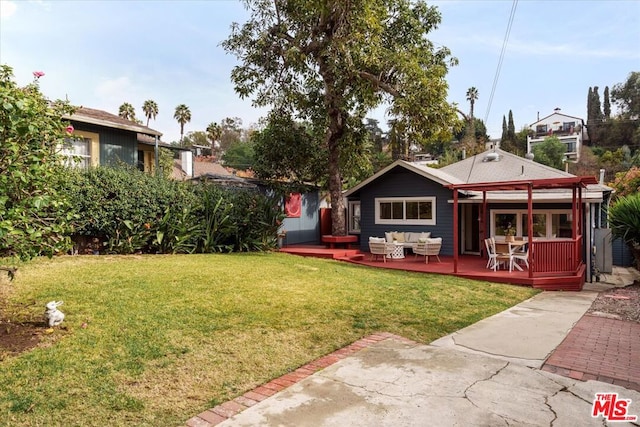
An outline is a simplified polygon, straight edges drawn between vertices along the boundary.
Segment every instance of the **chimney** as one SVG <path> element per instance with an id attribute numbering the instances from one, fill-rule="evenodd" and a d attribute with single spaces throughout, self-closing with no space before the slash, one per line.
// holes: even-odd
<path id="1" fill-rule="evenodd" d="M 599 172 L 599 183 L 600 185 L 604 185 L 605 169 L 600 169 Z"/>
<path id="2" fill-rule="evenodd" d="M 466 159 L 466 148 L 463 148 L 462 151 L 462 160 Z"/>

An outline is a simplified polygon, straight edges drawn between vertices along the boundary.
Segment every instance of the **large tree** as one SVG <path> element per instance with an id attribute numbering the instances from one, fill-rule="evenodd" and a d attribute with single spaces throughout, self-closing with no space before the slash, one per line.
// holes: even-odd
<path id="1" fill-rule="evenodd" d="M 611 94 L 613 100 L 617 105 L 619 109 L 621 118 L 636 120 L 640 119 L 640 72 L 631 72 L 625 82 L 614 85 Z"/>
<path id="2" fill-rule="evenodd" d="M 534 161 L 558 169 L 563 170 L 566 161 L 565 156 L 566 146 L 555 136 L 544 138 L 544 141 L 535 145 L 532 150 L 534 155 Z"/>
<path id="3" fill-rule="evenodd" d="M 148 126 L 151 118 L 155 120 L 159 110 L 158 111 L 158 106 L 156 102 L 152 100 L 146 100 L 144 103 L 142 108 L 146 118 L 147 118 L 146 126 Z"/>
<path id="4" fill-rule="evenodd" d="M 448 49 L 437 47 L 425 36 L 440 23 L 441 17 L 436 8 L 428 6 L 422 1 L 396 0 L 246 0 L 245 4 L 251 14 L 250 20 L 243 25 L 233 24 L 231 36 L 222 44 L 226 50 L 237 55 L 241 62 L 232 72 L 232 79 L 241 98 L 253 95 L 256 106 L 272 106 L 311 123 L 314 132 L 323 132 L 322 145 L 327 154 L 328 185 L 332 203 L 332 234 L 346 235 L 345 209 L 342 198 L 343 180 L 341 165 L 366 143 L 366 132 L 361 132 L 366 113 L 384 101 L 390 102 L 389 113 L 404 124 L 408 135 L 413 139 L 427 139 L 435 134 L 448 132 L 450 123 L 455 120 L 455 110 L 446 100 L 447 85 L 445 78 L 449 66 L 455 63 Z"/>
<path id="5" fill-rule="evenodd" d="M 180 146 L 183 143 L 184 127 L 185 124 L 191 121 L 191 113 L 189 107 L 184 104 L 179 104 L 175 109 L 174 115 L 174 119 L 176 119 L 180 125 Z"/>
<path id="6" fill-rule="evenodd" d="M 219 141 L 220 149 L 223 153 L 232 145 L 242 140 L 243 134 L 242 123 L 243 125 L 242 119 L 235 117 L 226 117 L 221 121 L 220 126 L 220 132 Z"/>

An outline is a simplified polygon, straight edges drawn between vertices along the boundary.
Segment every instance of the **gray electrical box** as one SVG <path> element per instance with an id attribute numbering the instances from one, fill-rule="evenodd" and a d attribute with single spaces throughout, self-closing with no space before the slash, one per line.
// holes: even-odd
<path id="1" fill-rule="evenodd" d="M 602 273 L 611 273 L 612 271 L 613 258 L 611 230 L 607 228 L 595 228 L 594 233 L 595 259 L 595 267 Z"/>

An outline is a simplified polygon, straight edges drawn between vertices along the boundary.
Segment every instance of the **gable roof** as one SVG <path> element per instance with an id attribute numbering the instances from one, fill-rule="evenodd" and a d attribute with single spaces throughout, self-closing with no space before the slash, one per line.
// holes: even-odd
<path id="1" fill-rule="evenodd" d="M 484 152 L 444 167 L 441 170 L 457 178 L 466 184 L 471 184 L 507 181 L 514 181 L 538 179 L 554 179 L 574 177 L 574 175 L 565 172 L 501 150 L 496 148 Z"/>
<path id="2" fill-rule="evenodd" d="M 391 164 L 347 191 L 343 195 L 347 197 L 357 192 L 364 187 L 368 185 L 395 168 L 403 168 L 431 180 L 441 184 L 442 185 L 459 184 L 463 184 L 464 182 L 441 169 L 437 169 L 401 160 L 397 160 Z"/>
<path id="3" fill-rule="evenodd" d="M 146 135 L 161 136 L 162 133 L 148 127 L 107 112 L 100 110 L 84 107 L 80 107 L 71 115 L 63 115 L 64 119 L 82 123 L 86 123 L 91 124 L 130 131 Z"/>
<path id="4" fill-rule="evenodd" d="M 578 120 L 584 123 L 584 119 L 578 117 L 565 114 L 558 111 L 554 111 L 553 113 L 546 116 L 534 122 L 529 126 L 530 128 L 541 122 L 542 122 L 550 118 L 555 115 L 560 116 Z"/>

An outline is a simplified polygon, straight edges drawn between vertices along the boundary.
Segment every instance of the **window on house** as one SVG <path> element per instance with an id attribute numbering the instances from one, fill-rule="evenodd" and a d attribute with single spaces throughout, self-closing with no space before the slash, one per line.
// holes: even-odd
<path id="1" fill-rule="evenodd" d="M 558 238 L 562 237 L 567 238 L 571 238 L 571 217 L 572 215 L 570 210 L 533 210 L 533 234 L 534 238 Z M 496 236 L 504 236 L 505 224 L 511 223 L 516 235 L 521 236 L 528 237 L 528 217 L 527 210 L 492 210 L 491 223 L 491 235 Z"/>
<path id="2" fill-rule="evenodd" d="M 91 164 L 91 138 L 75 137 L 72 138 L 66 138 L 62 146 L 61 154 L 66 157 L 65 162 L 66 166 L 84 169 L 88 169 Z"/>
<path id="3" fill-rule="evenodd" d="M 435 197 L 412 197 L 410 198 L 379 198 L 375 200 L 375 220 L 376 224 L 422 225 L 436 225 Z"/>
<path id="4" fill-rule="evenodd" d="M 349 201 L 348 204 L 348 209 L 349 214 L 348 216 L 349 220 L 348 233 L 360 233 L 361 229 L 360 223 L 361 217 L 361 208 L 360 201 Z"/>
<path id="5" fill-rule="evenodd" d="M 566 132 L 573 132 L 574 126 L 575 126 L 575 122 L 564 122 L 562 128 L 563 131 Z"/>
<path id="6" fill-rule="evenodd" d="M 546 133 L 547 131 L 547 126 L 546 124 L 544 125 L 537 125 L 536 128 L 536 132 L 537 134 Z"/>

